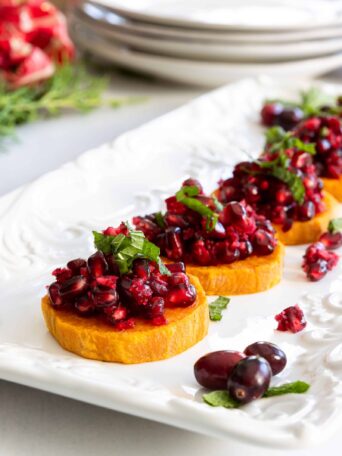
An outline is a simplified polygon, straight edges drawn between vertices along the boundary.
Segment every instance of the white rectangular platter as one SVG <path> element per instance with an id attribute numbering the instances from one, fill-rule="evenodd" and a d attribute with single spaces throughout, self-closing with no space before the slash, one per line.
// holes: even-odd
<path id="1" fill-rule="evenodd" d="M 284 278 L 281 284 L 267 292 L 246 296 L 234 297 L 221 322 L 211 324 L 208 337 L 186 352 L 169 360 L 147 364 L 127 366 L 86 360 L 64 351 L 47 332 L 40 311 L 40 301 L 51 278 L 50 271 L 72 258 L 89 255 L 93 251 L 91 230 L 104 228 L 130 218 L 134 214 L 143 214 L 161 208 L 163 198 L 172 192 L 186 176 L 198 177 L 205 185 L 206 190 L 211 191 L 220 177 L 228 176 L 234 163 L 259 154 L 263 143 L 262 130 L 258 122 L 258 111 L 264 97 L 289 96 L 297 93 L 299 88 L 278 87 L 268 79 L 242 81 L 208 94 L 173 112 L 121 137 L 112 143 L 86 153 L 77 160 L 0 199 L 0 378 L 34 387 L 80 400 L 209 435 L 236 439 L 267 446 L 297 448 L 315 444 L 327 438 L 342 425 L 342 266 L 338 267 L 319 283 L 309 283 L 300 268 L 304 247 L 287 248 Z M 288 355 L 289 363 L 285 371 L 276 378 L 274 384 L 300 379 L 308 381 L 312 386 L 307 394 L 283 396 L 260 400 L 237 410 L 212 408 L 202 402 L 200 390 L 193 377 L 193 363 L 204 353 L 219 349 L 243 350 L 246 345 L 257 340 L 268 340 L 279 344 Z M 274 315 L 284 308 L 297 303 L 301 305 L 308 321 L 307 329 L 297 335 L 275 332 Z M 324 90 L 337 93 L 342 87 L 324 86 Z"/>

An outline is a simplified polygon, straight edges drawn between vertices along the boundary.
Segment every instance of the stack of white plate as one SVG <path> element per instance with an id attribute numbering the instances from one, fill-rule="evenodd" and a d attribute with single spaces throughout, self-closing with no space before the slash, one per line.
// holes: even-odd
<path id="1" fill-rule="evenodd" d="M 216 86 L 238 78 L 265 74 L 281 78 L 300 77 L 314 77 L 342 66 L 342 0 L 85 0 L 80 2 L 69 11 L 69 17 L 72 35 L 81 49 L 120 66 L 143 73 L 176 81 L 205 86 Z"/>

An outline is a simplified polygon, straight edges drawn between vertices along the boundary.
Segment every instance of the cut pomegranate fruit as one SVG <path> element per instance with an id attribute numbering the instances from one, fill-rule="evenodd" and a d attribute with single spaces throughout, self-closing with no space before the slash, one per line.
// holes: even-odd
<path id="1" fill-rule="evenodd" d="M 78 258 L 68 262 L 66 268 L 57 268 L 52 272 L 56 279 L 48 288 L 51 305 L 55 308 L 67 308 L 76 312 L 81 316 L 87 316 L 102 317 L 120 331 L 127 330 L 135 326 L 136 318 L 142 318 L 149 321 L 150 325 L 159 326 L 166 324 L 165 311 L 166 307 L 185 307 L 190 306 L 195 302 L 197 295 L 196 291 L 185 272 L 185 267 L 183 262 L 167 265 L 169 273 L 164 275 L 160 271 L 160 264 L 138 255 L 132 261 L 130 270 L 126 274 L 121 274 L 115 255 L 107 253 L 105 257 L 102 252 L 98 251 L 85 260 Z M 121 225 L 117 228 L 111 228 L 103 231 L 103 236 L 116 236 L 127 232 L 126 226 Z"/>
<path id="2" fill-rule="evenodd" d="M 275 319 L 278 323 L 277 330 L 285 332 L 286 331 L 294 333 L 301 331 L 306 327 L 307 323 L 304 316 L 303 312 L 298 305 L 297 305 L 286 308 L 282 312 L 275 316 Z"/>

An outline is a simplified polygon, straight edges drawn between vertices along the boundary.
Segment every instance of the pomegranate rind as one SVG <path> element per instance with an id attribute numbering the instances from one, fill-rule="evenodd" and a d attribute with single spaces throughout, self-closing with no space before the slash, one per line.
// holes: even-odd
<path id="1" fill-rule="evenodd" d="M 325 178 L 321 178 L 324 184 L 324 186 L 325 190 L 331 194 L 337 201 L 342 202 L 342 176 L 340 176 L 339 179 Z"/>
<path id="2" fill-rule="evenodd" d="M 328 227 L 329 222 L 334 216 L 339 202 L 329 193 L 325 191 L 323 194 L 323 200 L 326 206 L 326 210 L 323 212 L 317 215 L 311 220 L 302 222 L 300 221 L 295 221 L 289 231 L 285 232 L 283 231 L 281 226 L 273 224 L 273 225 L 276 230 L 278 239 L 285 245 L 297 245 L 313 243 L 317 241 L 322 233 L 326 232 Z"/>
<path id="3" fill-rule="evenodd" d="M 196 276 L 200 281 L 207 295 L 238 295 L 255 293 L 267 290 L 278 284 L 282 278 L 284 254 L 284 247 L 279 241 L 277 246 L 272 254 L 265 256 L 259 256 L 253 255 L 243 260 L 237 261 L 227 265 L 209 266 L 200 266 L 189 264 L 186 265 L 187 273 Z"/>
<path id="4" fill-rule="evenodd" d="M 42 298 L 41 305 L 44 318 L 48 329 L 52 335 L 63 348 L 82 357 L 90 359 L 128 364 L 144 363 L 166 359 L 183 352 L 197 343 L 207 335 L 209 323 L 209 312 L 205 293 L 199 281 L 196 277 L 189 276 L 191 283 L 195 286 L 197 293 L 197 299 L 193 305 L 185 308 L 166 308 L 165 315 L 168 324 L 161 326 L 154 326 L 145 320 L 137 319 L 135 327 L 124 331 L 119 331 L 99 317 L 91 317 L 85 318 L 70 310 L 54 309 L 51 305 L 48 296 Z"/>

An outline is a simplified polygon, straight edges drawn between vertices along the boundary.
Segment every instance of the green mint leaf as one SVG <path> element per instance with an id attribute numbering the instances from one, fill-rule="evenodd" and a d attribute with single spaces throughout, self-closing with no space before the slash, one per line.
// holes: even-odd
<path id="1" fill-rule="evenodd" d="M 275 126 L 268 129 L 267 130 L 265 134 L 266 138 L 266 143 L 268 144 L 272 144 L 279 143 L 284 140 L 284 138 L 288 135 L 284 129 L 279 126 Z"/>
<path id="2" fill-rule="evenodd" d="M 209 304 L 209 314 L 210 320 L 215 321 L 220 321 L 222 318 L 222 313 L 227 307 L 230 301 L 230 298 L 221 296 L 219 296 L 216 300 L 210 303 Z"/>
<path id="3" fill-rule="evenodd" d="M 310 89 L 301 93 L 301 101 L 300 106 L 306 116 L 311 116 L 320 114 L 323 106 L 331 105 L 335 103 L 335 101 L 333 97 L 326 94 L 321 91 L 317 88 L 310 88 Z"/>
<path id="4" fill-rule="evenodd" d="M 114 236 L 105 236 L 104 234 L 94 231 L 93 230 L 94 242 L 95 246 L 97 250 L 101 251 L 105 254 L 109 254 L 111 252 L 112 248 L 112 243 L 115 238 Z"/>
<path id="5" fill-rule="evenodd" d="M 221 212 L 222 211 L 224 207 L 222 203 L 220 203 L 216 197 L 217 196 L 212 196 L 213 201 L 217 211 Z"/>
<path id="6" fill-rule="evenodd" d="M 279 167 L 275 167 L 271 170 L 270 174 L 288 185 L 291 192 L 293 196 L 295 201 L 299 204 L 303 204 L 305 197 L 305 188 L 303 183 L 300 177 L 285 168 Z"/>
<path id="7" fill-rule="evenodd" d="M 273 387 L 270 387 L 266 392 L 263 397 L 270 397 L 293 393 L 298 394 L 302 394 L 308 391 L 310 387 L 311 386 L 307 383 L 303 381 L 297 381 L 290 383 L 286 383 L 282 385 Z"/>
<path id="8" fill-rule="evenodd" d="M 230 409 L 239 407 L 239 403 L 232 399 L 227 391 L 221 390 L 223 391 L 217 390 L 219 391 L 213 391 L 202 396 L 204 402 L 213 407 L 223 407 L 228 408 Z"/>
<path id="9" fill-rule="evenodd" d="M 160 228 L 165 228 L 165 223 L 164 218 L 161 212 L 158 212 L 154 214 L 155 218 L 155 220 L 157 224 Z"/>
<path id="10" fill-rule="evenodd" d="M 341 232 L 342 230 L 342 218 L 335 218 L 330 221 L 328 227 L 328 231 L 333 234 L 334 233 Z"/>
<path id="11" fill-rule="evenodd" d="M 195 198 L 193 198 L 199 194 L 199 189 L 195 186 L 183 186 L 176 194 L 176 200 L 195 212 L 196 212 L 203 216 L 207 220 L 206 225 L 206 230 L 211 231 L 214 229 L 218 219 L 218 215 L 199 200 Z"/>
<path id="12" fill-rule="evenodd" d="M 167 268 L 160 258 L 159 258 L 157 262 L 158 264 L 160 273 L 164 275 L 170 276 L 171 274 L 170 270 Z"/>
<path id="13" fill-rule="evenodd" d="M 292 148 L 296 148 L 300 151 L 302 151 L 310 154 L 311 155 L 315 155 L 316 153 L 315 143 L 305 143 L 298 138 L 294 137 L 290 137 L 292 138 L 289 138 L 289 147 Z"/>

